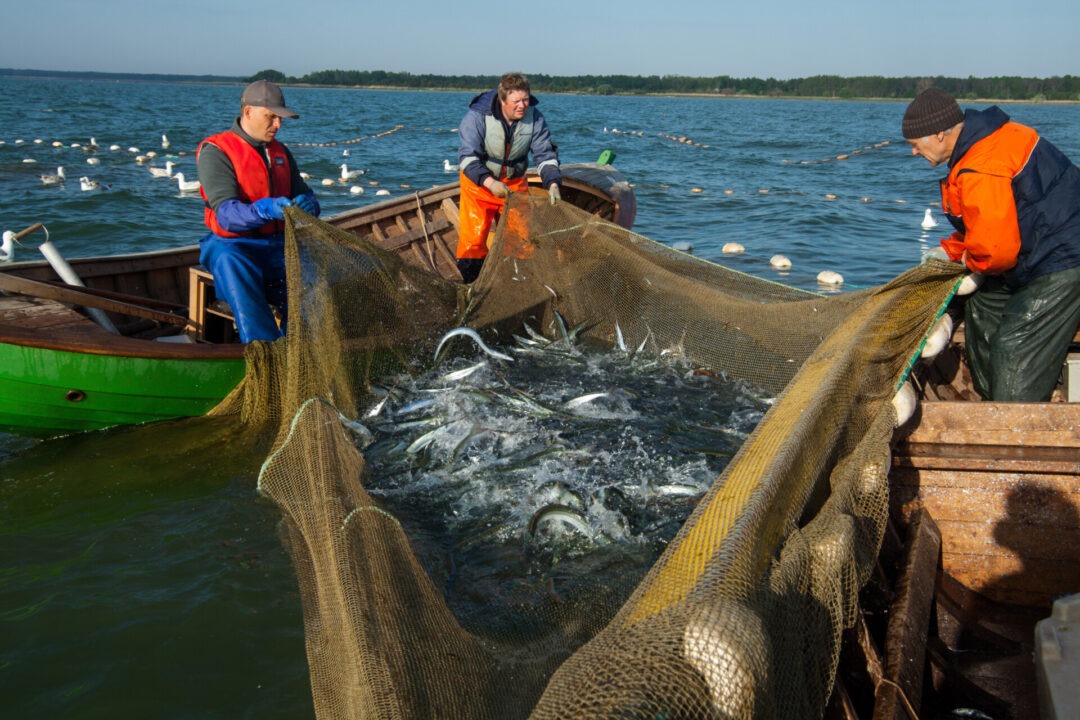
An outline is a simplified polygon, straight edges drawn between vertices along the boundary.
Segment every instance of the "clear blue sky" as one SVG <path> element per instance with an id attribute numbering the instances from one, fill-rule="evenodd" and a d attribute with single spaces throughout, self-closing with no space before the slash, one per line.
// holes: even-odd
<path id="1" fill-rule="evenodd" d="M 375 70 L 441 74 L 499 74 L 508 70 L 555 75 L 612 74 L 797 78 L 820 74 L 853 75 L 984 77 L 1003 75 L 1043 77 L 1080 74 L 1080 0 L 1046 0 L 1032 4 L 1011 0 L 951 0 L 893 2 L 840 0 L 622 0 L 527 0 L 523 2 L 400 0 L 266 0 L 240 3 L 227 0 L 5 0 L 0 7 L 0 67 L 82 71 L 246 75 L 271 67 L 294 77 L 324 69 Z"/>

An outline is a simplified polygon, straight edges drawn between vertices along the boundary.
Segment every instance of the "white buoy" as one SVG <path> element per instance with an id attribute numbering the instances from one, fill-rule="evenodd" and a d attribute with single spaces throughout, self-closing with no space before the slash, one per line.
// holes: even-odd
<path id="1" fill-rule="evenodd" d="M 928 335 L 921 354 L 921 357 L 925 359 L 931 359 L 940 353 L 948 344 L 951 339 L 954 325 L 952 318 L 947 312 L 937 320 Z"/>
<path id="2" fill-rule="evenodd" d="M 897 416 L 896 427 L 900 427 L 906 423 L 914 414 L 917 404 L 917 396 L 911 381 L 905 381 L 893 399 L 892 404 Z"/>
<path id="3" fill-rule="evenodd" d="M 770 264 L 774 269 L 785 270 L 790 269 L 792 265 L 790 259 L 783 255 L 778 254 L 770 257 Z"/>
<path id="4" fill-rule="evenodd" d="M 358 195 L 364 193 L 364 188 L 358 185 L 354 185 L 349 188 L 350 194 Z"/>
<path id="5" fill-rule="evenodd" d="M 959 296 L 966 296 L 976 291 L 981 286 L 983 279 L 983 275 L 976 273 L 970 273 L 964 277 L 958 286 L 956 293 Z"/>
<path id="6" fill-rule="evenodd" d="M 844 280 L 842 275 L 836 271 L 828 270 L 823 270 L 817 276 L 818 283 L 826 285 L 837 286 L 843 284 Z"/>
<path id="7" fill-rule="evenodd" d="M 682 252 L 687 253 L 692 253 L 693 249 L 692 243 L 685 241 L 677 241 L 672 244 L 672 249 Z"/>
<path id="8" fill-rule="evenodd" d="M 90 158 L 86 158 L 86 163 L 92 165 L 96 165 L 100 164 L 100 160 L 98 158 L 94 157 L 88 157 Z"/>
<path id="9" fill-rule="evenodd" d="M 744 246 L 736 242 L 730 242 L 725 244 L 722 248 L 722 252 L 726 254 L 742 254 L 745 250 Z"/>
<path id="10" fill-rule="evenodd" d="M 925 229 L 930 229 L 937 226 L 938 222 L 933 218 L 931 208 L 926 208 L 924 216 L 921 223 L 921 227 Z"/>
<path id="11" fill-rule="evenodd" d="M 378 189 L 375 194 L 378 196 L 384 196 L 389 195 L 391 194 L 389 190 L 385 189 Z"/>

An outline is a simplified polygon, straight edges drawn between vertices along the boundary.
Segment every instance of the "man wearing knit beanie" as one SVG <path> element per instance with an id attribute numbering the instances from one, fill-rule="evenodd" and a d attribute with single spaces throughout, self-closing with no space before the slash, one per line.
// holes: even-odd
<path id="1" fill-rule="evenodd" d="M 1051 398 L 1080 319 L 1080 169 L 1033 129 L 1012 121 L 997 105 L 984 110 L 962 110 L 948 93 L 932 87 L 916 97 L 907 108 L 900 127 L 914 155 L 923 157 L 933 166 L 948 163 L 949 174 L 941 183 L 942 209 L 956 230 L 940 243 L 949 259 L 982 276 L 981 288 L 964 302 L 966 351 L 976 390 L 984 399 L 1003 401 L 1045 401 Z"/>

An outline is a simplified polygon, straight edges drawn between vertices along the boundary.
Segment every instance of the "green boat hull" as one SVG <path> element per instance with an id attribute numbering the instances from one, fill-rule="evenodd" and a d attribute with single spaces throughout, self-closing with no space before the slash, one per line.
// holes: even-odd
<path id="1" fill-rule="evenodd" d="M 245 366 L 243 358 L 169 358 L 137 357 L 73 352 L 14 344 L 0 343 L 0 430 L 21 435 L 44 437 L 116 426 L 202 415 L 219 403 L 244 378 Z"/>

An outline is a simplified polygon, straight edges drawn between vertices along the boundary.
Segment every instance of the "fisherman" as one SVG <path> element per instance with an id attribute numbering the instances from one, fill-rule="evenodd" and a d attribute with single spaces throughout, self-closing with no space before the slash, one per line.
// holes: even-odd
<path id="1" fill-rule="evenodd" d="M 197 160 L 201 194 L 205 202 L 204 219 L 210 232 L 201 239 L 200 262 L 213 273 L 216 295 L 226 301 L 232 310 L 242 342 L 271 341 L 283 336 L 270 305 L 279 309 L 285 327 L 286 312 L 283 208 L 294 205 L 317 217 L 322 210 L 313 192 L 303 180 L 291 152 L 275 138 L 285 118 L 299 118 L 298 114 L 286 106 L 282 92 L 276 84 L 261 79 L 248 85 L 242 93 L 240 114 L 230 130 L 206 138 L 199 146 Z"/>
<path id="2" fill-rule="evenodd" d="M 459 238 L 456 253 L 458 267 L 465 282 L 472 282 L 478 275 L 488 251 L 487 237 L 492 224 L 501 211 L 510 192 L 527 192 L 528 186 L 525 176 L 530 151 L 553 205 L 560 199 L 562 178 L 559 166 L 558 153 L 543 115 L 535 108 L 539 101 L 531 94 L 528 79 L 520 73 L 511 72 L 502 76 L 497 88 L 473 97 L 459 128 L 460 207 Z"/>
<path id="3" fill-rule="evenodd" d="M 1031 128 L 1012 121 L 999 107 L 962 111 L 954 98 L 938 88 L 928 88 L 911 102 L 902 119 L 902 131 L 915 156 L 923 156 L 933 167 L 947 162 L 948 174 L 941 182 L 942 209 L 956 230 L 940 243 L 949 260 L 963 263 L 972 272 L 984 276 L 980 289 L 965 302 L 966 348 L 975 388 L 984 399 L 1002 401 L 1049 401 L 1080 320 L 1080 170 L 1062 152 Z"/>

